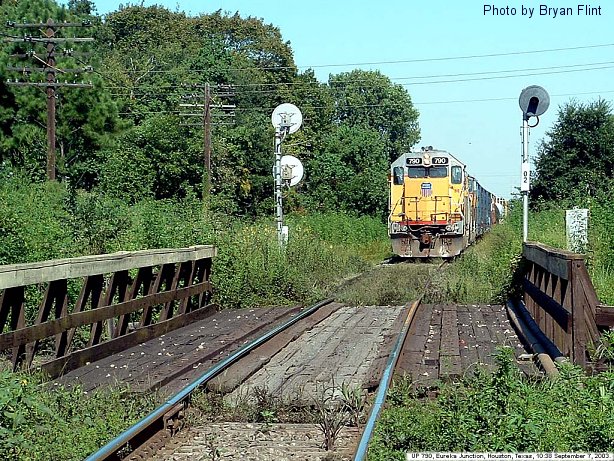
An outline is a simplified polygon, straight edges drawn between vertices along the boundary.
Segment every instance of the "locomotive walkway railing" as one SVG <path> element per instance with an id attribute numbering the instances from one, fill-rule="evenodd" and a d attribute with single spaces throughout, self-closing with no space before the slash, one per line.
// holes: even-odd
<path id="1" fill-rule="evenodd" d="M 93 361 L 106 357 L 205 317 L 213 311 L 208 305 L 211 299 L 210 272 L 216 247 L 206 245 L 177 249 L 164 249 L 117 253 L 23 264 L 0 266 L 0 354 L 12 349 L 12 369 L 39 367 L 53 378 Z M 35 361 L 35 356 L 41 349 L 45 351 Z"/>
<path id="2" fill-rule="evenodd" d="M 584 255 L 556 249 L 534 242 L 524 243 L 523 255 L 527 263 L 526 272 L 523 279 L 524 301 L 526 308 L 541 330 L 558 348 L 562 354 L 568 357 L 573 362 L 583 367 L 587 367 L 588 351 L 598 343 L 600 332 L 599 328 L 614 325 L 614 308 L 602 305 L 598 299 L 586 268 Z"/>

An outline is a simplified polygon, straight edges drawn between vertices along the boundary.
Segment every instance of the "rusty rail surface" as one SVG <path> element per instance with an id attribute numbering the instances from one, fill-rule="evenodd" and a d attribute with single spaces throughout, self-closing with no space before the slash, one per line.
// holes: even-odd
<path id="1" fill-rule="evenodd" d="M 535 242 L 524 243 L 523 255 L 527 263 L 526 272 L 523 279 L 524 301 L 527 309 L 541 330 L 558 348 L 566 356 L 573 362 L 583 367 L 587 366 L 587 351 L 598 343 L 600 332 L 599 327 L 614 326 L 614 308 L 601 305 L 598 299 L 586 267 L 584 255 L 557 249 Z"/>
<path id="2" fill-rule="evenodd" d="M 43 347 L 54 350 L 53 357 L 36 365 L 53 378 L 88 363 L 108 356 L 181 327 L 191 322 L 205 317 L 212 312 L 210 275 L 213 258 L 216 254 L 216 248 L 207 244 L 188 248 L 135 251 L 22 264 L 0 266 L 0 352 L 12 349 L 12 369 L 32 368 L 35 355 Z"/>

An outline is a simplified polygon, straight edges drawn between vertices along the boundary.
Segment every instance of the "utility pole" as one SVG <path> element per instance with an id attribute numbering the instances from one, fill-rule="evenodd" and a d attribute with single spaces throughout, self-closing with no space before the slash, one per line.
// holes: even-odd
<path id="1" fill-rule="evenodd" d="M 204 130 L 204 159 L 206 176 L 205 187 L 206 195 L 209 196 L 211 188 L 211 105 L 210 88 L 209 83 L 205 83 L 204 108 L 203 114 Z"/>
<path id="2" fill-rule="evenodd" d="M 234 123 L 216 122 L 211 121 L 213 116 L 217 118 L 221 116 L 234 118 L 235 104 L 223 104 L 219 102 L 219 98 L 229 98 L 235 95 L 230 85 L 218 85 L 216 90 L 213 94 L 209 83 L 202 85 L 196 85 L 192 88 L 199 90 L 203 90 L 203 103 L 184 103 L 180 104 L 180 108 L 193 108 L 202 109 L 202 113 L 180 113 L 179 115 L 185 118 L 202 117 L 202 123 L 204 139 L 204 166 L 205 176 L 203 197 L 209 196 L 211 189 L 211 133 L 213 125 L 229 125 Z M 185 95 L 183 99 L 194 100 L 200 97 L 197 91 L 196 93 Z M 184 123 L 181 125 L 190 126 L 200 126 L 200 124 L 192 123 Z M 213 112 L 214 109 L 222 110 L 223 112 Z"/>
<path id="3" fill-rule="evenodd" d="M 16 79 L 7 83 L 14 86 L 31 86 L 42 87 L 46 89 L 47 103 L 47 179 L 51 181 L 56 180 L 56 89 L 60 87 L 87 88 L 94 87 L 90 84 L 70 82 L 61 83 L 57 81 L 57 74 L 75 74 L 93 71 L 91 67 L 76 69 L 61 69 L 56 66 L 56 46 L 61 43 L 72 42 L 92 42 L 94 38 L 64 38 L 56 37 L 57 29 L 71 27 L 84 27 L 92 25 L 89 21 L 85 21 L 77 23 L 55 23 L 51 18 L 45 23 L 23 23 L 7 22 L 8 27 L 24 29 L 37 29 L 43 31 L 43 36 L 37 37 L 28 34 L 22 38 L 7 38 L 4 42 L 18 43 L 42 44 L 45 48 L 45 53 L 42 57 L 32 50 L 25 54 L 17 54 L 12 57 L 29 57 L 42 64 L 42 67 L 7 67 L 6 71 L 19 72 L 26 76 L 34 72 L 44 73 L 46 77 L 44 82 L 23 82 Z M 73 51 L 65 51 L 63 55 L 70 55 Z"/>

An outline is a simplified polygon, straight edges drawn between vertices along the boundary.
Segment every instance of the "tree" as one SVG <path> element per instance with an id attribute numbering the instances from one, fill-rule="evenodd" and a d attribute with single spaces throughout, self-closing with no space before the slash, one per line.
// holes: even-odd
<path id="1" fill-rule="evenodd" d="M 408 150 L 419 141 L 420 137 L 418 122 L 418 112 L 413 105 L 409 94 L 402 85 L 392 84 L 389 78 L 378 71 L 355 70 L 350 72 L 333 75 L 329 78 L 329 86 L 336 103 L 336 122 L 356 126 L 371 127 L 379 132 L 388 154 L 389 161 L 393 161 L 403 152 Z"/>
<path id="2" fill-rule="evenodd" d="M 531 193 L 533 199 L 551 201 L 568 200 L 575 197 L 593 196 L 608 184 L 605 180 L 614 178 L 614 119 L 610 103 L 602 100 L 587 104 L 569 102 L 559 109 L 558 118 L 553 127 L 546 134 L 548 138 L 539 145 L 536 166 L 536 176 Z"/>
<path id="3" fill-rule="evenodd" d="M 135 201 L 153 195 L 156 199 L 173 198 L 182 198 L 195 189 L 202 187 L 203 167 L 202 143 L 196 143 L 197 138 L 189 136 L 187 127 L 181 126 L 177 117 L 157 115 L 149 118 L 141 125 L 126 132 L 119 139 L 115 147 L 106 151 L 106 159 L 102 167 L 101 188 L 129 201 Z"/>
<path id="4" fill-rule="evenodd" d="M 323 151 L 318 153 L 308 164 L 308 180 L 306 186 L 316 207 L 323 210 L 334 210 L 343 209 L 353 213 L 380 216 L 385 212 L 387 200 L 387 180 L 388 164 L 387 153 L 378 131 L 372 128 L 352 126 L 342 124 L 326 138 Z"/>
<path id="5" fill-rule="evenodd" d="M 117 132 L 120 127 L 116 106 L 108 92 L 103 89 L 100 74 L 93 73 L 84 78 L 93 82 L 94 89 L 57 88 L 56 131 L 56 144 L 58 148 L 57 166 L 59 171 L 59 178 L 69 178 L 74 185 L 90 187 L 95 181 L 97 169 L 100 163 L 96 157 L 97 152 L 108 143 L 108 135 Z M 47 115 L 45 94 L 40 87 L 12 86 L 1 83 L 0 88 L 0 130 L 4 136 L 0 142 L 0 160 L 27 171 L 30 177 L 43 180 L 44 176 L 47 145 L 46 124 Z M 57 22 L 77 22 L 82 19 L 92 19 L 90 2 L 86 0 L 71 1 L 68 9 L 48 0 L 26 0 L 17 2 L 5 2 L 0 5 L 0 17 L 5 20 L 16 20 L 37 23 L 50 18 Z M 12 57 L 11 54 L 24 54 L 32 50 L 40 52 L 42 48 L 25 43 L 12 43 L 4 46 L 0 58 L 0 81 L 4 82 L 9 78 L 14 79 L 18 75 L 5 71 L 6 66 L 32 66 L 31 62 Z M 62 57 L 57 67 L 74 68 L 84 67 L 87 63 L 80 57 Z M 78 34 L 72 28 L 62 28 L 57 31 L 58 36 L 70 37 L 84 34 L 81 29 Z M 28 82 L 45 80 L 44 72 L 37 72 L 26 78 Z M 10 35 L 18 38 L 22 36 L 21 29 L 10 29 Z M 87 51 L 87 45 L 80 45 L 76 51 Z M 61 55 L 61 45 L 56 54 Z"/>

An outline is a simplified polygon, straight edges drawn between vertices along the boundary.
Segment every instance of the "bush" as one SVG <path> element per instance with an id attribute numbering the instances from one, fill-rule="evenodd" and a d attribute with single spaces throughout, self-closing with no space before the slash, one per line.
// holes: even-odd
<path id="1" fill-rule="evenodd" d="M 43 387 L 41 374 L 13 373 L 4 370 L 0 375 L 0 458 L 5 459 L 50 460 L 82 460 L 154 408 L 154 402 L 151 397 L 128 395 L 124 389 L 116 388 L 96 391 L 87 397 L 79 386 L 69 388 L 56 386 L 52 389 Z"/>
<path id="2" fill-rule="evenodd" d="M 417 394 L 401 403 L 385 409 L 378 423 L 369 454 L 369 460 L 404 459 L 406 451 L 468 452 L 611 452 L 614 447 L 614 373 L 610 372 L 591 377 L 587 376 L 578 368 L 568 365 L 562 367 L 560 379 L 554 380 L 532 381 L 522 375 L 514 363 L 508 350 L 502 350 L 498 358 L 498 370 L 494 373 L 483 372 L 456 385 L 445 385 L 436 400 L 420 400 Z"/>
<path id="3" fill-rule="evenodd" d="M 9 177 L 0 178 L 0 264 L 10 264 L 39 261 L 72 256 L 78 253 L 71 230 L 71 217 L 66 207 L 68 200 L 68 194 L 64 185 L 57 183 L 34 183 L 23 176 L 17 174 Z"/>

